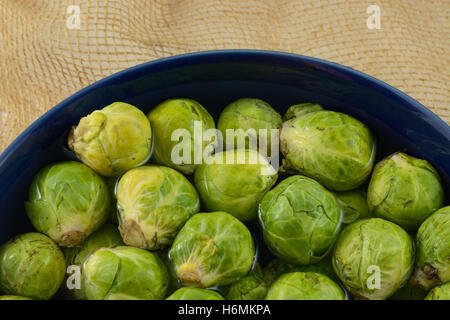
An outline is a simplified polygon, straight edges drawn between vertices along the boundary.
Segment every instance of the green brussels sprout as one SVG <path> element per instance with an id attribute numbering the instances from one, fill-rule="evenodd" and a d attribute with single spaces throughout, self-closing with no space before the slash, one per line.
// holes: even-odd
<path id="1" fill-rule="evenodd" d="M 376 165 L 368 189 L 368 205 L 371 212 L 376 216 L 396 223 L 410 231 L 415 231 L 425 219 L 438 209 L 443 206 L 444 194 L 439 175 L 435 170 L 427 161 L 415 158 L 399 152 L 384 159 Z"/>
<path id="2" fill-rule="evenodd" d="M 425 300 L 450 300 L 450 282 L 434 288 L 429 292 L 425 298 Z"/>
<path id="3" fill-rule="evenodd" d="M 339 282 L 340 281 L 333 269 L 331 259 L 331 255 L 327 255 L 324 259 L 315 264 L 301 265 L 292 264 L 278 258 L 271 260 L 266 266 L 263 271 L 263 276 L 265 283 L 269 286 L 278 278 L 283 274 L 287 273 L 298 272 L 310 272 L 319 273 L 325 275 L 335 282 Z"/>
<path id="4" fill-rule="evenodd" d="M 412 239 L 402 228 L 391 222 L 377 218 L 372 218 L 358 221 L 344 228 L 339 237 L 334 249 L 332 262 L 335 272 L 353 296 L 359 299 L 380 300 L 387 298 L 406 284 L 412 272 L 414 261 L 414 251 Z"/>
<path id="5" fill-rule="evenodd" d="M 425 220 L 418 230 L 416 237 L 416 269 L 412 281 L 427 290 L 434 286 L 442 284 L 450 281 L 450 206 L 447 206 L 437 211 Z"/>
<path id="6" fill-rule="evenodd" d="M 222 289 L 227 300 L 262 300 L 265 298 L 267 291 L 267 286 L 264 281 L 262 271 L 258 263 L 254 269 L 247 275 L 241 278 L 235 282 L 228 286 L 223 288 Z"/>
<path id="7" fill-rule="evenodd" d="M 284 166 L 294 168 L 300 173 L 316 180 L 329 189 L 337 191 L 345 191 L 357 188 L 366 180 L 372 169 L 375 157 L 375 138 L 367 127 L 356 119 L 348 115 L 336 112 L 323 110 L 316 110 L 309 104 L 297 106 L 296 111 L 299 115 L 284 122 L 280 134 L 280 149 L 285 158 Z M 304 107 L 306 111 L 301 112 Z"/>
<path id="8" fill-rule="evenodd" d="M 86 296 L 88 300 L 163 300 L 167 293 L 169 278 L 166 267 L 157 254 L 139 248 L 120 246 L 115 248 L 101 248 L 92 253 L 84 263 L 83 270 L 83 278 Z"/>
<path id="9" fill-rule="evenodd" d="M 153 250 L 157 250 L 171 244 L 176 234 L 182 226 L 191 216 L 199 211 L 200 201 L 197 192 L 190 182 L 182 174 L 171 168 L 159 166 L 143 166 L 129 171 L 123 175 L 118 184 L 117 191 L 117 205 L 119 213 L 119 229 L 126 244 L 132 246 Z"/>
<path id="10" fill-rule="evenodd" d="M 124 245 L 120 234 L 117 228 L 110 224 L 106 224 L 89 236 L 81 246 L 77 247 L 65 248 L 64 253 L 67 267 L 74 266 L 80 267 L 80 272 L 84 262 L 89 256 L 93 252 L 98 249 L 103 247 L 112 248 Z M 82 300 L 86 299 L 83 285 L 83 281 L 79 283 L 80 287 L 71 289 L 68 286 L 64 286 L 64 292 L 67 297 L 73 299 Z"/>
<path id="11" fill-rule="evenodd" d="M 69 161 L 49 165 L 40 170 L 31 184 L 29 192 L 29 200 L 25 204 L 27 214 L 35 228 L 39 231 L 47 235 L 59 245 L 65 247 L 70 247 L 79 245 L 93 232 L 106 222 L 110 213 L 110 196 L 107 185 L 93 170 L 78 162 Z"/>
<path id="12" fill-rule="evenodd" d="M 259 215 L 265 242 L 270 250 L 278 257 L 295 264 L 307 264 L 319 262 L 329 252 L 337 237 L 341 223 L 341 209 L 334 195 L 314 180 L 304 176 L 296 175 L 285 179 L 265 195 L 260 204 Z"/>
<path id="13" fill-rule="evenodd" d="M 266 102 L 259 99 L 247 98 L 242 98 L 228 105 L 222 112 L 218 121 L 217 127 L 221 132 L 224 140 L 224 144 L 228 150 L 227 144 L 232 144 L 227 139 L 226 129 L 234 130 L 234 140 L 233 144 L 234 148 L 239 146 L 244 147 L 243 143 L 245 142 L 245 148 L 259 147 L 260 153 L 263 149 L 266 155 L 271 155 L 271 140 L 275 138 L 278 144 L 278 136 L 272 138 L 272 129 L 280 129 L 282 122 L 281 115 L 277 112 Z M 260 134 L 261 129 L 267 133 L 266 138 L 267 145 L 259 145 Z"/>
<path id="14" fill-rule="evenodd" d="M 69 136 L 68 143 L 69 147 L 73 150 L 78 158 L 87 165 L 103 176 L 118 176 L 130 169 L 138 166 L 146 162 L 151 155 L 152 139 L 152 130 L 149 121 L 143 112 L 134 106 L 121 102 L 116 102 L 100 110 L 97 110 L 85 117 L 81 119 L 77 127 L 73 128 Z"/>
<path id="15" fill-rule="evenodd" d="M 342 223 L 346 224 L 350 224 L 358 220 L 369 218 L 373 217 L 368 207 L 367 200 L 367 196 L 366 192 L 358 189 L 354 190 L 339 192 L 334 192 L 337 199 L 341 206 L 343 213 L 343 219 Z"/>
<path id="16" fill-rule="evenodd" d="M 194 182 L 204 206 L 208 211 L 226 211 L 242 221 L 249 221 L 257 217 L 258 204 L 266 192 L 273 186 L 277 179 L 277 172 L 264 157 L 254 150 L 238 149 L 217 153 L 209 158 L 207 163 L 203 164 L 195 171 Z"/>
<path id="17" fill-rule="evenodd" d="M 345 300 L 346 296 L 345 293 L 339 285 L 323 274 L 311 272 L 295 272 L 284 274 L 280 277 L 269 287 L 265 300 Z"/>
<path id="18" fill-rule="evenodd" d="M 10 240 L 0 248 L 0 291 L 6 294 L 15 295 L 36 299 L 47 300 L 51 298 L 58 290 L 64 278 L 66 267 L 63 254 L 56 244 L 46 236 L 42 234 L 33 232 L 19 235 Z"/>
<path id="19" fill-rule="evenodd" d="M 293 118 L 300 117 L 308 113 L 314 112 L 316 111 L 320 111 L 324 110 L 322 106 L 318 104 L 310 103 L 302 103 L 304 104 L 299 104 L 290 106 L 283 117 L 283 121 L 285 121 L 289 120 Z"/>
<path id="20" fill-rule="evenodd" d="M 0 296 L 0 300 L 33 300 L 31 299 L 26 297 L 11 295 L 2 295 L 4 296 Z"/>
<path id="21" fill-rule="evenodd" d="M 426 291 L 421 288 L 414 286 L 409 283 L 408 282 L 405 286 L 397 290 L 394 294 L 389 297 L 389 300 L 423 300 L 427 294 L 427 291 Z"/>
<path id="22" fill-rule="evenodd" d="M 184 287 L 179 289 L 169 296 L 166 300 L 225 300 L 219 293 L 213 290 L 197 288 L 193 287 Z"/>
<path id="23" fill-rule="evenodd" d="M 152 126 L 154 137 L 154 153 L 153 158 L 156 163 L 170 167 L 178 170 L 185 174 L 192 174 L 198 165 L 196 154 L 202 155 L 206 147 L 212 143 L 204 140 L 202 136 L 196 136 L 196 123 L 199 124 L 198 128 L 204 130 L 215 129 L 214 119 L 200 103 L 190 99 L 169 99 L 158 105 L 148 113 L 148 118 Z M 178 163 L 178 161 L 174 161 L 173 153 L 176 152 L 178 141 L 174 141 L 172 136 L 177 129 L 187 130 L 189 137 L 182 137 L 185 139 L 190 139 L 189 150 L 180 150 L 185 151 L 190 155 L 190 159 L 184 163 Z M 183 158 L 188 155 L 183 154 Z"/>
<path id="24" fill-rule="evenodd" d="M 255 256 L 255 247 L 251 233 L 244 224 L 230 214 L 223 212 L 212 212 L 210 213 L 198 213 L 191 217 L 177 235 L 169 252 L 169 256 L 174 265 L 178 277 L 183 285 L 205 288 L 215 286 L 224 286 L 233 283 L 248 273 L 252 267 Z"/>

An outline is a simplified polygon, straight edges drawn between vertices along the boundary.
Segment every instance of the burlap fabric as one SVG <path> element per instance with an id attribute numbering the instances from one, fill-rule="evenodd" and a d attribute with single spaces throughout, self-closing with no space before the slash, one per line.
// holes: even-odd
<path id="1" fill-rule="evenodd" d="M 146 61 L 187 52 L 216 49 L 252 48 L 293 52 L 334 61 L 368 73 L 394 86 L 415 98 L 450 123 L 449 63 L 450 59 L 450 0 L 349 0 L 345 1 L 329 0 L 266 0 L 262 1 L 252 0 L 113 0 L 109 1 L 91 0 L 0 0 L 0 152 L 33 121 L 54 105 L 78 90 L 106 76 L 123 69 Z M 381 29 L 369 29 L 366 23 L 368 16 L 367 9 L 370 4 L 379 5 Z M 67 22 L 74 12 L 67 9 L 72 4 L 80 7 L 80 29 L 69 29 Z"/>

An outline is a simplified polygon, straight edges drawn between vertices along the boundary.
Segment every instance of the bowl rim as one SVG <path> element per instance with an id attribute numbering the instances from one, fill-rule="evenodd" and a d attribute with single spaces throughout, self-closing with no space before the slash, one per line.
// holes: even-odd
<path id="1" fill-rule="evenodd" d="M 0 155 L 0 169 L 8 160 L 25 142 L 31 134 L 46 123 L 47 119 L 57 114 L 68 105 L 94 91 L 100 88 L 130 75 L 138 73 L 144 69 L 148 72 L 152 72 L 155 68 L 168 68 L 179 65 L 181 63 L 188 63 L 192 65 L 201 62 L 205 59 L 224 59 L 228 58 L 235 59 L 261 58 L 267 61 L 271 59 L 283 60 L 287 62 L 294 63 L 309 64 L 318 67 L 331 69 L 360 82 L 363 86 L 372 87 L 380 91 L 384 94 L 390 95 L 405 102 L 405 108 L 416 110 L 415 113 L 440 132 L 444 132 L 448 130 L 450 135 L 449 126 L 438 116 L 419 102 L 408 95 L 383 81 L 367 74 L 352 68 L 338 63 L 299 54 L 279 51 L 267 50 L 245 49 L 228 49 L 224 50 L 213 50 L 193 52 L 176 55 L 157 59 L 139 64 L 112 74 L 97 81 L 85 87 L 61 101 L 39 117 L 12 141 Z"/>

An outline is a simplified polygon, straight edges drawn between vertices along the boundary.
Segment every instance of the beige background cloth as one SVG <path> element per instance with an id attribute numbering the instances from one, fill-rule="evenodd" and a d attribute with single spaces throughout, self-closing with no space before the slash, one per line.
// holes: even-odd
<path id="1" fill-rule="evenodd" d="M 0 152 L 25 128 L 51 107 L 82 88 L 108 75 L 137 64 L 162 57 L 201 50 L 251 48 L 292 52 L 334 61 L 370 74 L 396 87 L 419 101 L 450 124 L 450 95 L 449 91 L 450 71 L 450 0 L 349 0 L 345 1 L 331 0 L 227 0 L 105 0 L 0 0 Z M 366 11 L 370 4 L 377 4 L 381 10 L 381 29 L 369 29 L 366 24 L 369 15 Z M 80 29 L 68 29 L 67 24 L 68 14 L 67 9 L 72 4 L 80 7 Z"/>

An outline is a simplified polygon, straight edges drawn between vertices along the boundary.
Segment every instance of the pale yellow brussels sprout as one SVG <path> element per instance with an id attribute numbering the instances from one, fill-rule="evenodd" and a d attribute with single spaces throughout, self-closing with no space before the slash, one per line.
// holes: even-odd
<path id="1" fill-rule="evenodd" d="M 101 248 L 92 253 L 84 263 L 83 268 L 83 277 L 85 293 L 88 300 L 160 300 L 164 299 L 167 293 L 169 280 L 168 272 L 166 267 L 157 254 L 142 249 L 124 246 L 120 246 L 115 248 Z"/>
<path id="2" fill-rule="evenodd" d="M 39 171 L 32 183 L 29 190 L 29 199 L 25 204 L 26 212 L 34 227 L 39 231 L 46 234 L 59 245 L 65 247 L 79 246 L 88 236 L 106 222 L 110 214 L 111 208 L 111 197 L 106 183 L 92 169 L 81 163 L 73 161 L 68 161 L 48 165 Z"/>
<path id="3" fill-rule="evenodd" d="M 194 182 L 204 206 L 208 211 L 226 211 L 242 221 L 248 221 L 256 218 L 258 205 L 264 195 L 274 184 L 278 177 L 277 172 L 271 165 L 266 158 L 261 155 L 255 150 L 238 149 L 217 153 L 207 159 L 207 163 L 202 164 L 195 172 Z"/>
<path id="4" fill-rule="evenodd" d="M 344 291 L 339 285 L 323 274 L 311 272 L 295 272 L 282 275 L 270 286 L 265 300 L 345 300 L 346 296 Z"/>
<path id="5" fill-rule="evenodd" d="M 186 223 L 177 235 L 169 252 L 169 256 L 174 265 L 177 276 L 183 285 L 204 288 L 216 286 L 225 286 L 238 280 L 251 270 L 255 257 L 255 247 L 251 233 L 243 223 L 228 213 L 222 212 L 210 212 L 208 213 L 199 213 L 192 216 Z"/>
<path id="6" fill-rule="evenodd" d="M 64 278 L 66 267 L 63 254 L 56 244 L 48 237 L 40 233 L 30 232 L 15 237 L 0 247 L 0 292 L 7 294 L 41 300 L 48 300 L 57 292 Z"/>
<path id="7" fill-rule="evenodd" d="M 185 174 L 192 174 L 201 161 L 203 157 L 204 149 L 212 142 L 204 140 L 200 132 L 196 135 L 196 126 L 199 131 L 205 131 L 209 129 L 215 129 L 214 119 L 200 103 L 191 99 L 180 98 L 178 99 L 170 99 L 161 103 L 151 110 L 148 115 L 153 131 L 154 137 L 154 152 L 153 159 L 156 163 L 176 169 Z M 185 144 L 188 149 L 181 159 L 175 159 L 186 150 L 181 148 L 182 151 L 178 152 L 176 146 L 180 144 Z M 183 132 L 187 134 L 186 136 L 176 137 L 176 132 Z M 198 156 L 200 154 L 200 161 L 196 161 Z M 181 141 L 177 140 L 179 137 Z"/>
<path id="8" fill-rule="evenodd" d="M 146 162 L 150 156 L 152 143 L 152 131 L 149 121 L 143 112 L 134 106 L 123 102 L 116 102 L 100 110 L 97 110 L 80 120 L 79 124 L 74 128 L 69 136 L 68 143 L 69 146 L 80 160 L 100 174 L 107 177 L 118 176 L 130 169 L 138 166 Z"/>
<path id="9" fill-rule="evenodd" d="M 173 169 L 161 166 L 143 166 L 129 171 L 120 178 L 117 188 L 117 203 L 119 219 L 119 229 L 126 244 L 132 246 L 153 250 L 161 249 L 171 244 L 175 236 L 182 226 L 191 216 L 199 211 L 200 201 L 196 190 L 184 175 Z"/>
<path id="10" fill-rule="evenodd" d="M 425 219 L 438 209 L 443 206 L 444 197 L 444 193 L 440 178 L 437 172 L 426 160 L 422 160 L 399 152 L 397 152 L 376 164 L 368 189 L 368 205 L 371 212 L 376 216 L 393 222 L 398 224 L 409 231 L 415 231 Z"/>
<path id="11" fill-rule="evenodd" d="M 345 191 L 357 188 L 364 183 L 370 174 L 374 163 L 376 147 L 375 138 L 367 126 L 358 120 L 348 115 L 334 111 L 322 110 L 321 106 L 312 104 L 295 105 L 289 109 L 281 128 L 280 135 L 280 149 L 285 158 L 283 170 L 288 171 L 294 169 L 300 173 L 316 180 L 327 188 L 336 191 Z"/>
<path id="12" fill-rule="evenodd" d="M 414 264 L 414 249 L 411 237 L 399 226 L 391 222 L 377 218 L 358 220 L 344 228 L 338 238 L 333 253 L 333 267 L 337 275 L 352 295 L 358 299 L 381 300 L 386 299 L 406 284 L 411 275 Z"/>

